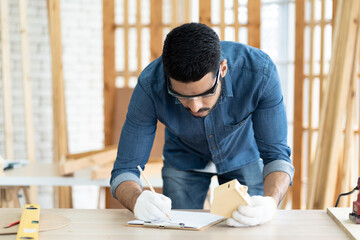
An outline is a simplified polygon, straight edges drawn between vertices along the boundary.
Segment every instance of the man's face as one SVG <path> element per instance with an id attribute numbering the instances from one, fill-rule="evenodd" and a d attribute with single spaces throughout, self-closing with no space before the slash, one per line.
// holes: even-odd
<path id="1" fill-rule="evenodd" d="M 201 95 L 210 91 L 216 87 L 214 94 L 188 98 L 184 97 L 178 97 L 179 100 L 183 105 L 193 116 L 198 117 L 204 117 L 208 115 L 211 111 L 215 105 L 219 98 L 221 91 L 221 79 L 220 74 L 225 77 L 227 65 L 223 62 L 217 75 L 215 78 L 211 72 L 207 74 L 202 78 L 199 81 L 186 83 L 172 79 L 170 79 L 171 85 L 173 90 L 178 93 L 182 95 L 187 96 Z"/>

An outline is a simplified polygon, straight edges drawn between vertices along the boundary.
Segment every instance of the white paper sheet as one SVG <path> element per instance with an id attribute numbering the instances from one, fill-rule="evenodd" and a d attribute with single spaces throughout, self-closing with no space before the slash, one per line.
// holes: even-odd
<path id="1" fill-rule="evenodd" d="M 173 210 L 170 214 L 171 221 L 167 222 L 160 221 L 156 221 L 146 222 L 141 220 L 137 220 L 129 221 L 128 224 L 133 225 L 141 225 L 169 227 L 182 228 L 189 228 L 200 229 L 220 220 L 225 218 L 224 217 L 216 215 L 209 213 L 199 212 L 181 211 Z"/>

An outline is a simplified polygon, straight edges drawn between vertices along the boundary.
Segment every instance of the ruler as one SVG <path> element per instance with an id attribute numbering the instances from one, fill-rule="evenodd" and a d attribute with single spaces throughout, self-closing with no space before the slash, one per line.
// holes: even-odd
<path id="1" fill-rule="evenodd" d="M 40 205 L 36 204 L 28 204 L 24 205 L 23 210 L 21 215 L 20 224 L 18 229 L 17 236 L 16 240 L 23 240 L 25 239 L 38 240 L 39 225 L 40 211 Z"/>

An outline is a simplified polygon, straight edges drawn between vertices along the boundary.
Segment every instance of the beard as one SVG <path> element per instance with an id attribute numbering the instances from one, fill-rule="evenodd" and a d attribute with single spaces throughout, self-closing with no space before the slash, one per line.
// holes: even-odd
<path id="1" fill-rule="evenodd" d="M 210 113 L 212 109 L 207 107 L 205 108 L 200 108 L 195 114 L 198 113 L 203 113 L 207 112 L 207 114 L 205 115 L 200 116 L 194 115 L 194 112 L 193 113 L 189 107 L 185 107 L 186 110 L 191 113 L 194 117 L 201 118 L 206 116 Z"/>

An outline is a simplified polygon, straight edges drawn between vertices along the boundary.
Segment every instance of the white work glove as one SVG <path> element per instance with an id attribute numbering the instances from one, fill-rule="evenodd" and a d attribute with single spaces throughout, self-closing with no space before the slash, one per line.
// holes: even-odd
<path id="1" fill-rule="evenodd" d="M 171 210 L 171 199 L 161 194 L 150 192 L 152 191 L 144 190 L 139 196 L 136 201 L 134 209 L 134 214 L 136 218 L 145 221 L 160 220 L 165 221 L 169 221 L 169 218 L 165 215 L 169 215 Z"/>
<path id="2" fill-rule="evenodd" d="M 237 210 L 232 213 L 232 218 L 227 219 L 227 225 L 235 227 L 246 227 L 259 225 L 263 224 L 272 220 L 275 215 L 277 208 L 275 201 L 272 197 L 254 196 L 251 199 L 251 204 L 246 206 L 244 205 L 240 205 Z"/>

